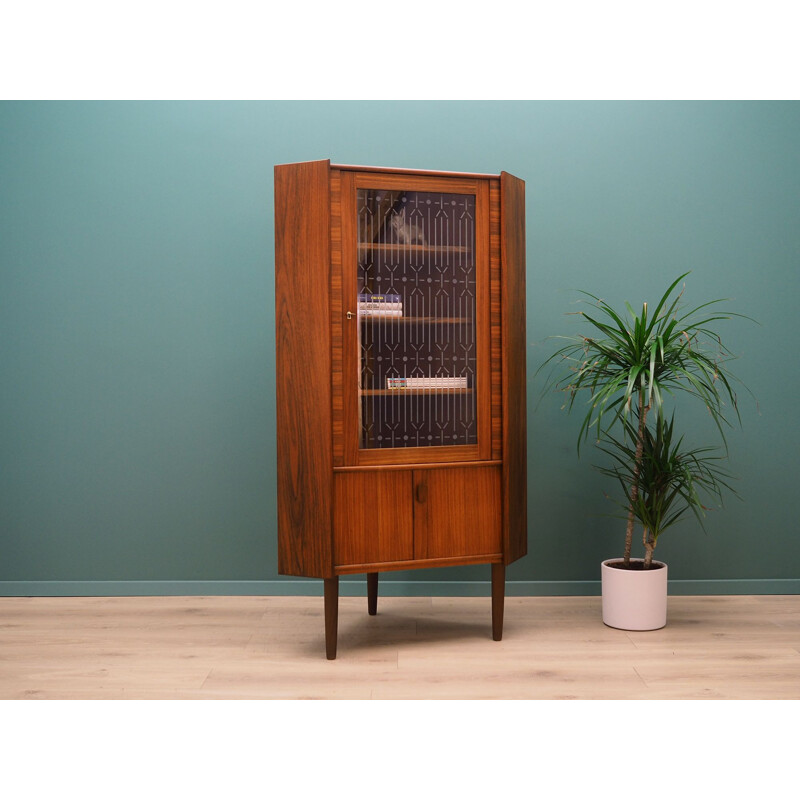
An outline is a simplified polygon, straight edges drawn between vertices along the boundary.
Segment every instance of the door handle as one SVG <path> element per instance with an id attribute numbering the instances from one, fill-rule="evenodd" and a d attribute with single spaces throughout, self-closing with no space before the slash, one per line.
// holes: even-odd
<path id="1" fill-rule="evenodd" d="M 417 502 L 422 503 L 427 502 L 428 488 L 426 483 L 419 483 L 416 487 L 416 498 Z"/>

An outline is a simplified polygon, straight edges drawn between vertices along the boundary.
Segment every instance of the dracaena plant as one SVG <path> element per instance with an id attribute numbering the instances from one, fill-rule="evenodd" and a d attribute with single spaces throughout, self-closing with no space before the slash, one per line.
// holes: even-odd
<path id="1" fill-rule="evenodd" d="M 726 447 L 724 428 L 731 424 L 731 416 L 739 417 L 733 376 L 728 370 L 728 362 L 734 357 L 714 329 L 717 323 L 745 315 L 719 309 L 722 299 L 710 301 L 686 310 L 681 301 L 686 287 L 677 288 L 688 272 L 673 280 L 653 309 L 645 301 L 639 314 L 626 302 L 627 313 L 617 311 L 599 297 L 582 291 L 589 310 L 575 312 L 591 327 L 586 336 L 560 337 L 568 342 L 546 360 L 539 369 L 554 367 L 544 391 L 554 388 L 567 393 L 565 406 L 570 412 L 581 397 L 587 407 L 578 433 L 578 447 L 592 435 L 598 442 L 620 429 L 622 438 L 627 434 L 632 445 L 629 480 L 627 525 L 623 558 L 625 566 L 629 566 L 649 413 L 664 415 L 666 399 L 685 395 L 705 406 Z"/>
<path id="2" fill-rule="evenodd" d="M 634 442 L 638 433 L 638 428 L 626 420 L 623 425 L 625 435 L 622 439 L 606 433 L 597 446 L 611 458 L 610 466 L 598 465 L 597 469 L 604 475 L 615 478 L 619 482 L 625 501 L 618 503 L 627 514 L 632 512 L 635 520 L 642 526 L 642 537 L 645 553 L 643 568 L 649 569 L 660 534 L 680 521 L 689 510 L 704 529 L 703 519 L 708 508 L 704 503 L 705 496 L 717 503 L 722 504 L 724 489 L 737 494 L 728 482 L 733 477 L 721 464 L 725 457 L 720 448 L 714 447 L 689 448 L 683 445 L 683 437 L 675 438 L 674 416 L 668 421 L 660 412 L 653 427 L 649 423 L 643 431 L 641 460 L 637 462 Z M 637 491 L 633 502 L 631 489 L 635 484 Z"/>

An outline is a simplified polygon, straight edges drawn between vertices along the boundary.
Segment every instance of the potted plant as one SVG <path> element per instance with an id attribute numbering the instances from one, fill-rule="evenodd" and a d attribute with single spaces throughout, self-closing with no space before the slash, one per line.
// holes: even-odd
<path id="1" fill-rule="evenodd" d="M 701 526 L 706 509 L 703 494 L 722 504 L 724 488 L 736 494 L 727 481 L 732 476 L 720 463 L 725 458 L 716 447 L 687 448 L 683 443 L 683 437 L 675 438 L 674 414 L 668 422 L 662 413 L 657 413 L 654 429 L 648 424 L 644 430 L 641 459 L 637 462 L 635 446 L 637 429 L 627 421 L 623 422 L 624 436 L 619 438 L 607 433 L 597 446 L 610 457 L 610 464 L 595 467 L 602 473 L 617 480 L 622 490 L 624 501 L 617 501 L 627 516 L 630 512 L 641 527 L 645 554 L 643 559 L 616 560 L 610 559 L 601 563 L 602 609 L 603 622 L 612 627 L 633 630 L 652 630 L 665 626 L 667 613 L 667 564 L 652 559 L 659 535 L 682 519 L 687 511 L 692 511 Z M 631 503 L 634 485 L 637 499 Z"/>
<path id="2" fill-rule="evenodd" d="M 571 411 L 579 397 L 586 398 L 587 408 L 578 435 L 578 451 L 592 433 L 598 446 L 612 459 L 611 465 L 599 469 L 622 484 L 627 522 L 622 559 L 605 561 L 601 567 L 604 619 L 611 626 L 637 630 L 661 627 L 666 623 L 666 565 L 652 559 L 658 536 L 691 509 L 700 520 L 704 511 L 699 492 L 705 489 L 720 501 L 729 475 L 719 465 L 720 455 L 710 448 L 684 449 L 683 437 L 675 438 L 674 415 L 666 422 L 666 402 L 676 403 L 682 396 L 704 404 L 726 447 L 724 428 L 733 412 L 740 421 L 733 381 L 726 364 L 734 357 L 714 330 L 715 323 L 744 315 L 718 310 L 719 299 L 685 310 L 681 304 L 684 289 L 675 291 L 688 272 L 673 281 L 651 312 L 645 302 L 639 314 L 626 302 L 627 314 L 615 311 L 607 302 L 584 291 L 590 310 L 577 312 L 591 327 L 590 336 L 561 337 L 569 342 L 547 359 L 539 370 L 550 364 L 555 369 L 544 390 L 555 388 L 567 393 L 566 408 Z M 635 522 L 642 524 L 645 558 L 631 559 Z M 624 584 L 632 594 L 629 600 L 613 601 L 606 595 L 613 585 Z M 654 609 L 644 619 L 633 612 L 646 607 Z M 651 583 L 655 599 L 649 600 Z"/>

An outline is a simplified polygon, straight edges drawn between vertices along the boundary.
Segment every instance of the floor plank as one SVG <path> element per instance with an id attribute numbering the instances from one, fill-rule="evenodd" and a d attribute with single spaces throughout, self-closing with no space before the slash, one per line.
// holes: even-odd
<path id="1" fill-rule="evenodd" d="M 800 699 L 800 596 L 712 596 L 708 597 L 669 597 L 668 625 L 659 631 L 629 632 L 609 628 L 601 622 L 599 597 L 506 597 L 503 641 L 492 642 L 490 598 L 380 598 L 377 617 L 368 616 L 365 598 L 340 597 L 338 658 L 325 660 L 323 606 L 319 597 L 194 597 L 0 598 L 0 699 L 706 699 Z"/>

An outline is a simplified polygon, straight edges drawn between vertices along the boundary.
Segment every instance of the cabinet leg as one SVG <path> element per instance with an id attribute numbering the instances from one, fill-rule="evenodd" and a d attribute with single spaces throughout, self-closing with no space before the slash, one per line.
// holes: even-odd
<path id="1" fill-rule="evenodd" d="M 376 572 L 372 573 L 367 573 L 367 585 L 368 611 L 369 615 L 377 615 L 378 584 L 378 577 L 379 573 Z"/>
<path id="2" fill-rule="evenodd" d="M 492 595 L 492 632 L 494 641 L 498 641 L 502 640 L 504 607 L 505 577 L 505 564 L 491 564 L 491 571 Z"/>
<path id="3" fill-rule="evenodd" d="M 339 576 L 336 577 L 324 579 L 324 605 L 325 627 L 326 654 L 328 661 L 336 658 L 337 644 L 338 616 Z"/>

